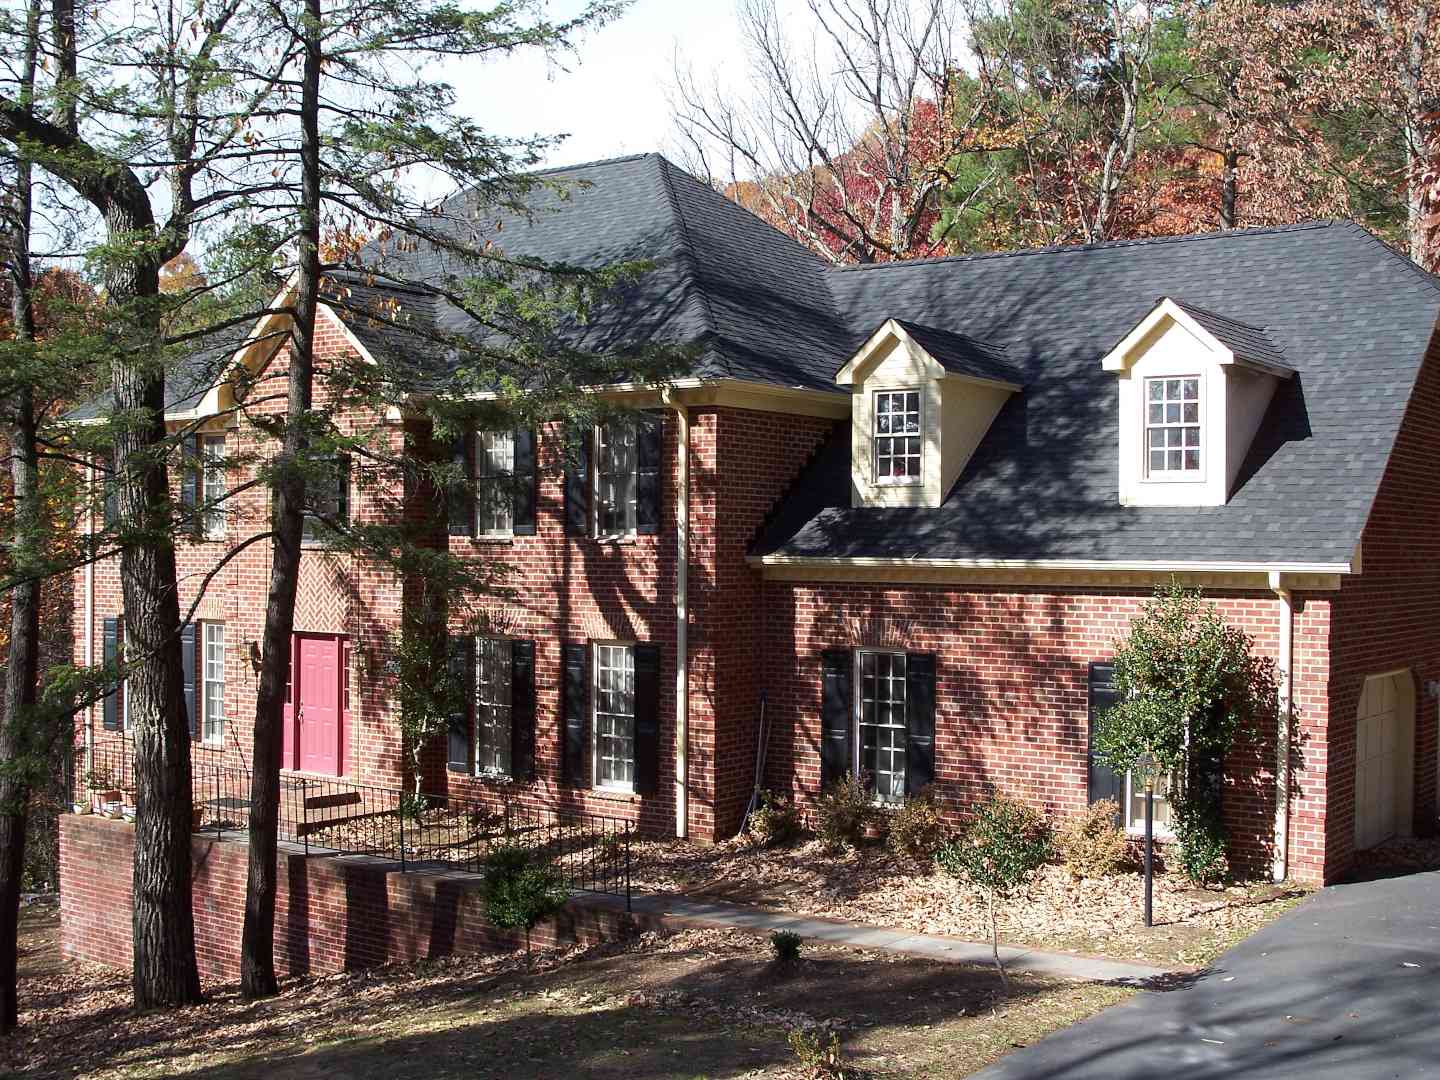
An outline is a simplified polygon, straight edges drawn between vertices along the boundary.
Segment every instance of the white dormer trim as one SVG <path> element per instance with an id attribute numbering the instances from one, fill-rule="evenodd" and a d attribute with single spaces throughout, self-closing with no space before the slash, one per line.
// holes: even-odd
<path id="1" fill-rule="evenodd" d="M 1117 374 L 1120 503 L 1128 506 L 1217 506 L 1226 504 L 1237 480 L 1241 467 L 1278 384 L 1294 375 L 1294 369 L 1269 359 L 1238 355 L 1171 298 L 1165 296 L 1102 359 L 1103 370 Z M 1198 420 L 1180 420 L 1191 427 L 1183 436 L 1200 435 L 1198 470 L 1150 472 L 1147 382 L 1158 381 L 1199 380 Z"/>
<path id="2" fill-rule="evenodd" d="M 1232 350 L 1202 326 L 1169 297 L 1163 297 L 1149 313 L 1108 353 L 1102 359 L 1102 369 L 1108 372 L 1123 372 L 1142 354 L 1147 341 L 1156 330 L 1163 327 L 1167 320 L 1178 324 L 1201 341 L 1212 354 L 1212 362 L 1223 365 L 1237 365 L 1285 379 L 1292 377 L 1297 372 L 1293 368 L 1273 362 L 1237 356 Z"/>
<path id="3" fill-rule="evenodd" d="M 863 382 L 871 364 L 879 359 L 880 350 L 893 340 L 903 343 L 922 359 L 928 375 L 933 379 L 966 382 L 1012 392 L 1019 392 L 1023 387 L 1015 383 L 962 373 L 951 372 L 919 345 L 897 320 L 891 318 L 881 325 L 836 374 L 835 381 L 838 385 L 853 386 L 858 382 Z"/>

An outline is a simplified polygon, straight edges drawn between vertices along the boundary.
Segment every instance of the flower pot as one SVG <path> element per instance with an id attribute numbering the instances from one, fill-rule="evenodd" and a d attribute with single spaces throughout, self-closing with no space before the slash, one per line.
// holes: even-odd
<path id="1" fill-rule="evenodd" d="M 94 811 L 98 814 L 105 814 L 111 804 L 118 804 L 121 798 L 121 792 L 115 788 L 92 792 L 92 804 Z"/>
<path id="2" fill-rule="evenodd" d="M 880 824 L 872 822 L 865 825 L 864 830 L 864 836 L 867 841 L 877 842 L 883 839 L 883 830 Z"/>

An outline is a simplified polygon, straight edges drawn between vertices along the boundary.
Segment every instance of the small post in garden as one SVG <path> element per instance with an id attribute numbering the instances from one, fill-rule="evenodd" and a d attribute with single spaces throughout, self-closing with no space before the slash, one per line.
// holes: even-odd
<path id="1" fill-rule="evenodd" d="M 1153 927 L 1153 828 L 1154 786 L 1156 771 L 1156 761 L 1154 755 L 1147 751 L 1141 754 L 1135 761 L 1135 771 L 1143 779 L 1145 790 L 1144 878 L 1144 926 Z"/>

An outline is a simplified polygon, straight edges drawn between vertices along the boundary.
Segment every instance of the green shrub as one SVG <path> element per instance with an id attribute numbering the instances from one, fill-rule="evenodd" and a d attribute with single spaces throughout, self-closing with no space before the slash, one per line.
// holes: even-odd
<path id="1" fill-rule="evenodd" d="M 783 847 L 795 843 L 801 832 L 801 821 L 799 811 L 791 799 L 766 791 L 761 793 L 759 804 L 750 816 L 748 827 L 753 838 L 761 845 L 767 847 Z"/>
<path id="2" fill-rule="evenodd" d="M 863 839 L 866 825 L 876 815 L 871 793 L 860 778 L 848 775 L 828 786 L 818 799 L 816 813 L 816 832 L 823 848 L 829 852 L 837 852 L 858 846 Z"/>
<path id="3" fill-rule="evenodd" d="M 770 943 L 777 962 L 783 964 L 792 964 L 799 959 L 802 940 L 800 935 L 791 931 L 779 930 L 771 932 Z"/>
<path id="4" fill-rule="evenodd" d="M 1123 830 L 1114 823 L 1119 807 L 1114 800 L 1102 800 L 1090 805 L 1085 812 L 1067 822 L 1058 835 L 1058 847 L 1065 866 L 1075 879 L 1109 876 L 1126 869 L 1133 863 L 1129 843 Z"/>
<path id="5" fill-rule="evenodd" d="M 821 1028 L 811 1029 L 793 1028 L 788 1035 L 789 1045 L 804 1068 L 813 1076 L 839 1079 L 845 1075 L 838 1035 L 832 1030 Z"/>
<path id="6" fill-rule="evenodd" d="M 929 864 L 933 862 L 936 853 L 944 843 L 947 830 L 931 789 L 927 787 L 918 795 L 907 799 L 889 818 L 888 845 L 897 855 Z"/>
<path id="7" fill-rule="evenodd" d="M 991 931 L 994 962 L 1004 985 L 1008 982 L 998 951 L 997 905 L 1028 882 L 1035 872 L 1052 857 L 1052 846 L 1049 827 L 1042 815 L 1028 806 L 1012 799 L 996 796 L 978 808 L 962 833 L 942 847 L 935 859 L 945 872 L 979 889 L 986 899 Z"/>
<path id="8" fill-rule="evenodd" d="M 538 859 L 527 849 L 511 846 L 494 849 L 485 860 L 484 900 L 486 917 L 499 929 L 524 930 L 527 955 L 530 951 L 530 934 L 536 924 L 558 912 L 568 900 L 568 891 L 562 878 L 554 867 Z"/>
<path id="9" fill-rule="evenodd" d="M 1174 850 L 1178 866 L 1193 884 L 1206 888 L 1223 883 L 1229 876 L 1226 835 L 1218 806 L 1201 798 L 1188 801 L 1177 800 L 1172 803 L 1172 828 L 1176 837 Z"/>

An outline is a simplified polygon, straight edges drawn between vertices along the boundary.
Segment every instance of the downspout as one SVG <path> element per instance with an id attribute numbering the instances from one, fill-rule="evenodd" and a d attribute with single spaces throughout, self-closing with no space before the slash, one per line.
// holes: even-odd
<path id="1" fill-rule="evenodd" d="M 685 406 L 674 401 L 667 390 L 662 398 L 674 409 L 677 421 L 677 510 L 675 607 L 676 647 L 675 810 L 676 814 L 675 835 L 684 839 L 688 834 L 688 546 L 689 524 L 689 415 Z"/>
<path id="2" fill-rule="evenodd" d="M 1272 877 L 1275 882 L 1284 881 L 1288 872 L 1288 845 L 1290 804 L 1290 736 L 1292 705 L 1293 633 L 1293 605 L 1291 592 L 1283 583 L 1283 574 L 1272 571 L 1269 576 L 1271 588 L 1278 600 L 1279 630 L 1279 726 L 1277 734 L 1276 799 Z"/>
<path id="3" fill-rule="evenodd" d="M 84 642 L 85 666 L 92 669 L 95 663 L 94 648 L 95 582 L 94 557 L 93 550 L 85 565 L 84 603 L 85 619 Z M 94 772 L 94 716 L 95 706 L 93 702 L 86 706 L 84 730 L 85 768 L 87 776 Z M 91 464 L 87 466 L 88 480 L 87 490 L 93 493 L 97 475 L 95 467 Z M 93 505 L 87 511 L 87 530 L 92 538 L 95 532 L 95 516 Z"/>

